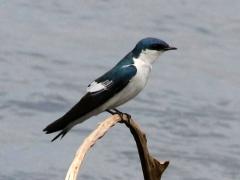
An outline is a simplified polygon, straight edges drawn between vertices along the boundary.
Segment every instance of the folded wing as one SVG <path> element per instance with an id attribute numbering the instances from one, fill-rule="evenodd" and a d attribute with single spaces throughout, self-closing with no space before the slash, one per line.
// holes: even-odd
<path id="1" fill-rule="evenodd" d="M 88 86 L 87 92 L 78 103 L 74 106 L 63 116 L 51 124 L 47 126 L 44 130 L 47 134 L 62 130 L 61 133 L 56 136 L 53 140 L 57 139 L 60 135 L 64 136 L 71 128 L 75 121 L 80 119 L 84 116 L 103 104 L 125 87 L 129 82 L 135 75 L 137 71 L 136 67 L 133 65 L 130 65 L 117 68 L 116 67 L 106 73 L 102 76 L 97 79 Z M 79 123 L 83 121 L 87 119 L 82 119 Z"/>

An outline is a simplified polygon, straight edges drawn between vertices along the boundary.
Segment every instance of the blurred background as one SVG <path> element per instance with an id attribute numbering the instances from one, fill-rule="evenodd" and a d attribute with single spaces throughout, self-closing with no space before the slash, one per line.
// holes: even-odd
<path id="1" fill-rule="evenodd" d="M 223 180 L 240 179 L 240 120 L 240 98 L 239 94 L 240 86 L 240 23 L 240 0 L 206 0 L 194 1 L 190 0 L 146 1 L 112 1 L 43 0 L 39 1 L 25 0 L 0 0 L 0 7 L 0 166 L 0 180 L 56 180 L 63 179 L 78 147 L 86 136 L 95 128 L 98 123 L 110 115 L 103 113 L 76 127 L 60 141 L 50 142 L 54 135 L 45 135 L 41 130 L 47 125 L 61 116 L 75 104 L 85 92 L 88 84 L 113 66 L 134 47 L 139 40 L 145 37 L 156 37 L 166 41 L 171 45 L 178 47 L 178 51 L 166 52 L 154 65 L 149 83 L 142 93 L 138 97 L 121 107 L 122 111 L 130 113 L 146 133 L 148 138 L 149 149 L 156 158 L 162 160 L 170 160 L 170 166 L 164 174 L 162 180 L 206 180 L 219 179 Z M 107 180 L 118 179 L 143 179 L 135 143 L 128 129 L 118 124 L 102 139 L 98 142 L 87 156 L 79 178 L 88 180 L 99 179 Z"/>

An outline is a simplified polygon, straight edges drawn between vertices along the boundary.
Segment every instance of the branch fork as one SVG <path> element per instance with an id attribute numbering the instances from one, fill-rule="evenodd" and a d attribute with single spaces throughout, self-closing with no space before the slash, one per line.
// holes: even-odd
<path id="1" fill-rule="evenodd" d="M 148 149 L 147 145 L 147 141 L 145 133 L 142 132 L 138 124 L 131 118 L 129 119 L 128 115 L 124 115 L 121 117 L 118 115 L 113 115 L 108 118 L 99 124 L 97 127 L 83 142 L 76 153 L 74 159 L 71 164 L 67 173 L 65 180 L 77 180 L 77 176 L 80 168 L 83 162 L 84 158 L 86 154 L 95 143 L 106 134 L 109 129 L 118 123 L 124 123 L 130 130 L 135 140 L 137 146 L 142 168 L 144 179 L 145 180 L 160 180 L 163 173 L 168 166 L 169 165 L 169 161 L 159 161 L 150 155 Z"/>

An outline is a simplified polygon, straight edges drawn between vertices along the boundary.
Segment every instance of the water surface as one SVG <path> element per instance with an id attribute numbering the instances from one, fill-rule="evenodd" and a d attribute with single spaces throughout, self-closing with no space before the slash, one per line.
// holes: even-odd
<path id="1" fill-rule="evenodd" d="M 188 0 L 152 1 L 141 2 L 137 1 L 62 1 L 50 0 L 44 1 L 14 0 L 10 1 L 2 0 L 0 4 L 0 37 L 1 41 L 0 52 L 0 157 L 0 179 L 7 180 L 41 180 L 50 179 L 55 180 L 64 179 L 67 170 L 77 148 L 86 136 L 95 128 L 97 123 L 109 115 L 104 113 L 87 121 L 83 124 L 76 127 L 61 141 L 50 143 L 51 135 L 44 135 L 41 130 L 48 124 L 59 117 L 76 103 L 85 92 L 87 86 L 90 82 L 113 66 L 142 38 L 149 36 L 158 37 L 177 47 L 178 51 L 165 53 L 154 66 L 150 80 L 146 88 L 136 99 L 119 108 L 129 113 L 136 119 L 147 134 L 150 151 L 160 160 L 170 160 L 171 164 L 165 173 L 163 179 L 180 180 L 209 180 L 216 179 L 227 180 L 231 179 L 235 180 L 240 179 L 240 120 L 240 98 L 239 94 L 240 86 L 240 53 L 239 49 L 240 39 L 240 1 L 232 0 L 192 1 Z M 80 174 L 80 179 L 143 179 L 135 144 L 128 130 L 119 125 L 111 130 L 89 153 Z"/>

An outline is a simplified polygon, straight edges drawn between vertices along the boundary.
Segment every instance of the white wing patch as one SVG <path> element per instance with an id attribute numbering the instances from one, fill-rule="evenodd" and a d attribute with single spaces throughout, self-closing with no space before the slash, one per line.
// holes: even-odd
<path id="1" fill-rule="evenodd" d="M 87 88 L 87 92 L 90 92 L 91 93 L 100 91 L 105 90 L 113 83 L 113 81 L 107 80 L 106 81 L 98 83 L 99 82 L 94 81 L 90 84 L 89 84 Z"/>

